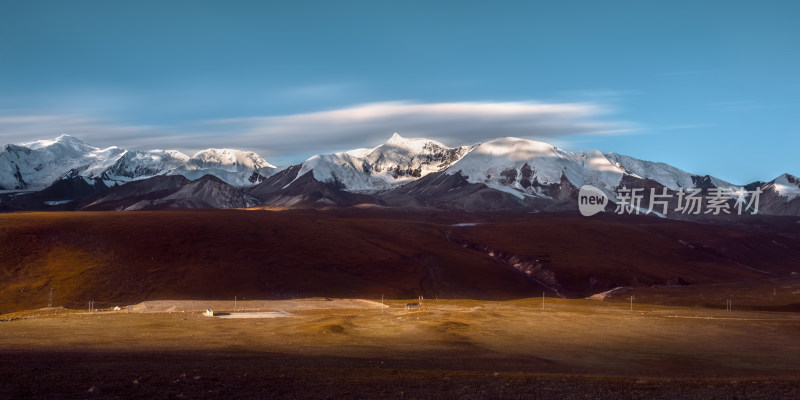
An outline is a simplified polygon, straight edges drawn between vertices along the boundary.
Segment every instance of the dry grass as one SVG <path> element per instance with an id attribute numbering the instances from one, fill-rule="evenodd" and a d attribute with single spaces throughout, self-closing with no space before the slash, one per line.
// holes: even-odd
<path id="1" fill-rule="evenodd" d="M 441 300 L 427 303 L 424 311 L 407 312 L 399 302 L 388 302 L 392 307 L 382 312 L 376 309 L 320 309 L 294 310 L 294 317 L 267 321 L 250 320 L 234 321 L 202 317 L 199 313 L 157 313 L 151 314 L 59 312 L 3 323 L 3 349 L 12 349 L 125 351 L 134 347 L 148 351 L 221 351 L 242 348 L 258 352 L 277 352 L 286 354 L 401 358 L 411 355 L 449 354 L 456 351 L 462 356 L 533 361 L 541 371 L 659 375 L 738 374 L 775 375 L 800 373 L 800 345 L 794 339 L 800 327 L 800 316 L 781 313 L 731 312 L 635 305 L 633 312 L 626 305 L 576 300 L 547 299 L 543 311 L 540 299 L 506 302 L 489 302 Z"/>
<path id="2" fill-rule="evenodd" d="M 800 312 L 800 274 L 739 282 L 702 285 L 697 285 L 673 287 L 653 287 L 622 290 L 613 294 L 608 298 L 612 301 L 626 301 L 632 294 L 637 302 L 675 306 L 711 308 L 718 309 L 725 309 L 730 299 L 732 310 Z"/>
<path id="3" fill-rule="evenodd" d="M 638 388 L 644 397 L 673 393 L 723 393 L 750 388 L 750 398 L 769 398 L 767 390 L 796 390 L 800 371 L 800 344 L 796 340 L 800 319 L 792 313 L 751 312 L 636 305 L 631 312 L 623 303 L 546 299 L 544 311 L 539 299 L 498 302 L 463 300 L 428 301 L 424 311 L 405 312 L 402 301 L 389 301 L 390 309 L 296 309 L 291 317 L 265 320 L 206 318 L 195 312 L 133 314 L 122 312 L 86 314 L 68 310 L 43 310 L 15 314 L 12 321 L 0 322 L 0 352 L 7 361 L 12 358 L 20 363 L 4 363 L 0 372 L 11 384 L 5 391 L 44 390 L 24 375 L 46 368 L 51 375 L 79 382 L 80 394 L 92 386 L 106 387 L 105 395 L 117 384 L 117 375 L 160 383 L 141 393 L 153 395 L 168 386 L 204 397 L 203 392 L 191 392 L 195 386 L 236 394 L 247 393 L 269 397 L 260 379 L 268 380 L 273 390 L 284 390 L 288 397 L 321 397 L 358 395 L 360 388 L 367 388 L 363 395 L 397 397 L 407 387 L 405 395 L 426 397 L 435 394 L 429 389 L 446 390 L 448 378 L 467 387 L 484 387 L 486 397 L 512 397 L 516 394 L 546 396 L 545 386 L 572 394 L 594 393 L 597 398 Z M 63 364 L 76 358 L 87 362 L 81 375 Z M 417 380 L 431 383 L 427 390 L 413 385 Z M 239 372 L 239 378 L 226 375 L 231 369 Z M 452 397 L 476 395 L 455 391 Z M 277 381 L 272 374 L 282 374 L 286 379 Z M 224 386 L 234 381 L 240 388 Z"/>
<path id="4" fill-rule="evenodd" d="M 0 215 L 0 313 L 0 398 L 270 398 L 644 398 L 799 398 L 800 318 L 796 312 L 798 277 L 787 274 L 798 266 L 800 245 L 792 237 L 671 221 L 579 219 L 563 216 L 402 213 L 368 210 L 294 211 L 205 211 L 134 213 L 25 213 Z M 267 312 L 285 308 L 293 316 L 273 319 L 218 319 L 202 317 L 199 312 L 149 313 L 106 312 L 85 314 L 86 301 L 97 300 L 100 307 L 133 304 L 146 300 L 194 299 L 193 310 L 237 296 L 245 309 L 253 299 L 285 299 L 320 296 L 379 299 L 384 293 L 390 308 L 320 308 L 265 302 L 253 307 Z M 495 259 L 448 239 L 448 235 L 526 257 L 545 258 L 563 284 L 579 295 L 599 283 L 648 285 L 681 276 L 696 286 L 637 288 L 633 312 L 623 291 L 607 302 L 547 299 L 542 311 L 539 287 Z M 406 312 L 403 304 L 421 294 L 427 298 L 424 311 Z M 55 289 L 54 304 L 72 307 L 24 311 L 46 305 L 50 287 Z M 723 311 L 724 299 L 734 294 L 734 312 Z M 768 278 L 738 264 L 772 271 Z M 211 307 L 222 311 L 233 310 L 232 304 L 216 303 Z M 477 226 L 453 227 L 458 222 L 484 222 Z"/>

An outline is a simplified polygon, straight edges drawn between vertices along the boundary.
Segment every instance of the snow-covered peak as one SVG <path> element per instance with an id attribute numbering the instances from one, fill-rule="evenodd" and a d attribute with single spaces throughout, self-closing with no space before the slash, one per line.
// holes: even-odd
<path id="1" fill-rule="evenodd" d="M 681 188 L 691 188 L 697 185 L 696 178 L 703 178 L 700 176 L 692 174 L 665 163 L 647 161 L 611 152 L 604 156 L 628 174 L 636 177 L 653 180 L 665 186 L 671 190 L 678 190 Z M 710 183 L 719 188 L 729 188 L 735 191 L 742 188 L 715 177 L 709 176 Z"/>
<path id="2" fill-rule="evenodd" d="M 155 156 L 152 154 L 157 154 L 163 159 L 163 157 L 176 159 L 180 160 L 185 163 L 190 157 L 183 153 L 179 151 L 175 150 L 167 150 L 156 149 L 145 152 L 151 155 L 155 162 Z"/>
<path id="3" fill-rule="evenodd" d="M 92 146 L 81 140 L 69 135 L 62 135 L 54 139 L 46 140 L 39 140 L 21 144 L 21 146 L 26 147 L 32 150 L 50 153 L 53 157 L 61 159 L 79 158 L 101 150 L 96 147 Z"/>
<path id="4" fill-rule="evenodd" d="M 254 152 L 232 149 L 206 149 L 197 153 L 180 166 L 172 171 L 172 175 L 183 175 L 189 179 L 194 180 L 210 174 L 217 177 L 234 186 L 245 186 L 254 184 L 264 178 L 274 174 L 277 168 Z"/>
<path id="5" fill-rule="evenodd" d="M 360 158 L 364 158 L 365 157 L 374 150 L 376 149 L 372 148 L 357 148 L 359 149 L 354 149 L 346 151 L 345 153 L 352 156 Z"/>
<path id="6" fill-rule="evenodd" d="M 367 191 L 388 189 L 414 180 L 433 172 L 442 171 L 469 151 L 469 147 L 450 148 L 437 141 L 421 138 L 405 138 L 395 133 L 387 142 L 372 149 L 357 149 L 339 153 L 314 156 L 304 162 L 297 176 L 301 176 L 311 170 L 316 180 L 326 182 L 334 182 L 342 185 L 349 190 Z"/>
<path id="7" fill-rule="evenodd" d="M 353 154 L 349 151 L 330 154 L 315 155 L 306 160 L 302 165 L 296 177 L 298 178 L 313 170 L 314 179 L 324 182 L 335 182 L 338 184 L 344 184 L 349 190 L 368 190 L 372 188 L 370 181 L 370 169 L 366 167 L 361 157 Z"/>
<path id="8" fill-rule="evenodd" d="M 402 144 L 407 140 L 404 138 L 396 132 L 393 133 L 393 134 L 386 143 L 389 144 Z"/>
<path id="9" fill-rule="evenodd" d="M 114 146 L 103 149 L 92 146 L 81 140 L 68 135 L 62 135 L 54 139 L 39 140 L 19 145 L 6 145 L 0 155 L 0 189 L 43 189 L 62 177 L 82 176 L 101 179 L 107 186 L 169 173 L 181 174 L 193 180 L 207 174 L 212 174 L 233 185 L 252 185 L 272 174 L 277 169 L 253 152 L 228 149 L 210 149 L 199 152 L 192 157 L 175 150 L 130 151 Z"/>
<path id="10" fill-rule="evenodd" d="M 375 148 L 362 158 L 371 165 L 372 172 L 380 174 L 385 171 L 395 171 L 394 180 L 403 176 L 418 178 L 432 172 L 437 172 L 446 168 L 467 153 L 470 148 L 466 146 L 451 148 L 437 141 L 423 138 L 404 138 L 395 132 L 386 143 Z M 409 174 L 397 173 L 397 170 L 408 170 Z"/>
<path id="11" fill-rule="evenodd" d="M 787 202 L 800 196 L 800 179 L 792 175 L 785 173 L 774 180 L 770 183 L 779 195 L 787 197 Z"/>
<path id="12" fill-rule="evenodd" d="M 612 196 L 622 177 L 623 171 L 611 163 L 598 151 L 568 152 L 543 142 L 511 137 L 507 137 L 484 142 L 476 147 L 460 160 L 447 169 L 448 174 L 460 173 L 473 183 L 484 183 L 492 187 L 510 187 L 532 195 L 541 195 L 534 182 L 540 185 L 559 184 L 563 175 L 574 187 L 581 187 L 586 184 L 595 186 Z"/>
<path id="13" fill-rule="evenodd" d="M 263 168 L 277 168 L 269 163 L 257 154 L 253 152 L 233 149 L 212 149 L 201 150 L 191 157 L 186 163 L 186 170 L 200 169 L 205 168 L 218 168 L 233 172 L 246 170 L 251 171 Z"/>
<path id="14" fill-rule="evenodd" d="M 689 188 L 694 186 L 692 175 L 682 170 L 667 164 L 659 162 L 651 162 L 611 152 L 604 155 L 628 174 L 641 178 L 657 181 L 671 190 L 678 190 L 681 188 Z"/>
<path id="15" fill-rule="evenodd" d="M 558 157 L 562 156 L 564 152 L 549 144 L 542 142 L 511 137 L 505 137 L 492 140 L 481 144 L 472 151 L 472 154 L 479 155 L 498 161 L 509 161 L 513 162 L 527 160 L 537 157 L 547 157 L 551 156 Z"/>
<path id="16" fill-rule="evenodd" d="M 416 153 L 420 153 L 433 146 L 444 148 L 448 148 L 443 144 L 434 140 L 423 138 L 406 138 L 401 136 L 395 132 L 385 144 L 378 147 L 376 150 L 382 148 L 392 147 L 404 149 L 410 152 Z"/>
<path id="17" fill-rule="evenodd" d="M 116 155 L 112 153 L 100 158 L 80 174 L 85 176 L 103 179 L 108 186 L 118 183 L 147 178 L 168 173 L 188 161 L 189 157 L 181 152 L 173 150 L 128 151 L 113 147 L 102 151 L 104 152 L 119 151 Z"/>
<path id="18" fill-rule="evenodd" d="M 5 151 L 0 154 L 0 186 L 9 189 L 41 189 L 49 185 L 71 170 L 89 165 L 99 158 L 105 157 L 104 151 L 68 135 L 62 135 L 55 139 L 49 140 L 41 140 L 14 146 L 10 145 L 5 147 Z"/>
<path id="19" fill-rule="evenodd" d="M 54 139 L 50 139 L 38 140 L 31 142 L 21 144 L 21 146 L 27 147 L 33 150 L 37 150 L 57 146 L 64 148 L 68 148 L 77 152 L 85 153 L 97 150 L 97 148 L 92 146 L 81 140 L 70 135 L 63 134 Z"/>

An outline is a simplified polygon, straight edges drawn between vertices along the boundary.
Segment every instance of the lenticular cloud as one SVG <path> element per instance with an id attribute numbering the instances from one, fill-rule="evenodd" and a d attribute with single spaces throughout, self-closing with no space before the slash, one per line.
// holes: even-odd
<path id="1" fill-rule="evenodd" d="M 529 102 L 467 102 L 445 103 L 382 102 L 359 105 L 335 110 L 293 115 L 216 120 L 210 124 L 227 127 L 228 131 L 239 131 L 242 138 L 268 140 L 272 145 L 273 150 L 292 152 L 310 146 L 346 148 L 359 146 L 369 141 L 381 142 L 393 132 L 399 132 L 408 137 L 418 136 L 432 138 L 451 144 L 468 144 L 500 136 L 552 138 L 566 135 L 624 133 L 634 130 L 633 123 L 603 120 L 611 111 L 605 107 L 590 103 L 570 103 L 548 104 Z"/>
<path id="2" fill-rule="evenodd" d="M 424 137 L 437 140 L 452 146 L 471 144 L 499 137 L 510 136 L 546 140 L 569 135 L 626 133 L 636 130 L 635 124 L 611 119 L 612 110 L 604 105 L 593 103 L 481 102 L 426 103 L 404 102 L 376 102 L 324 111 L 286 115 L 188 121 L 176 126 L 128 126 L 104 119 L 72 115 L 5 115 L 0 111 L 0 143 L 12 143 L 64 134 L 70 134 L 100 145 L 113 144 L 135 149 L 175 148 L 190 152 L 208 148 L 245 148 L 270 156 L 298 156 L 302 159 L 314 154 L 348 150 L 356 147 L 378 145 L 396 131 L 406 137 Z"/>

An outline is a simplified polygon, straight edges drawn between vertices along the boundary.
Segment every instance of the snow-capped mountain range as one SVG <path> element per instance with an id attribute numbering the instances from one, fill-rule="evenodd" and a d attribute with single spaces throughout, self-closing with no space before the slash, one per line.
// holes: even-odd
<path id="1" fill-rule="evenodd" d="M 349 191 L 370 192 L 396 188 L 432 173 L 461 174 L 469 183 L 480 184 L 521 197 L 548 197 L 547 187 L 561 184 L 563 178 L 576 188 L 589 184 L 599 188 L 613 199 L 623 177 L 654 180 L 671 190 L 694 187 L 704 178 L 716 187 L 738 190 L 743 188 L 717 178 L 694 175 L 663 163 L 651 162 L 611 153 L 604 154 L 596 150 L 570 152 L 542 142 L 510 137 L 496 139 L 474 145 L 450 148 L 438 142 L 426 139 L 406 139 L 395 133 L 386 143 L 373 149 L 364 149 L 312 157 L 302 164 L 295 180 L 309 172 L 319 181 L 341 186 Z"/>
<path id="2" fill-rule="evenodd" d="M 235 186 L 251 185 L 259 182 L 274 173 L 275 167 L 253 152 L 229 149 L 209 149 L 201 151 L 190 157 L 176 150 L 131 151 L 115 147 L 100 149 L 69 135 L 62 135 L 55 139 L 42 140 L 16 145 L 6 145 L 0 153 L 0 190 L 40 190 L 52 184 L 58 179 L 78 176 L 100 180 L 107 186 L 168 174 L 185 176 L 190 179 L 196 179 L 208 174 L 214 175 Z"/>
<path id="3" fill-rule="evenodd" d="M 311 171 L 316 180 L 340 184 L 349 191 L 369 191 L 390 189 L 417 179 L 430 173 L 442 171 L 460 159 L 471 150 L 471 146 L 450 148 L 436 141 L 425 139 L 406 139 L 395 133 L 386 143 L 371 149 L 359 149 L 338 153 L 312 156 L 301 165 L 298 177 Z"/>
<path id="4" fill-rule="evenodd" d="M 615 203 L 618 188 L 627 187 L 675 191 L 696 187 L 729 189 L 734 192 L 762 188 L 762 213 L 800 216 L 800 180 L 788 173 L 768 182 L 735 185 L 714 177 L 695 175 L 663 163 L 646 161 L 627 156 L 593 150 L 570 152 L 542 142 L 506 137 L 468 146 L 450 147 L 433 140 L 402 137 L 395 133 L 386 143 L 373 148 L 313 156 L 301 164 L 280 170 L 253 152 L 228 149 L 207 149 L 191 157 L 174 150 L 130 151 L 114 147 L 99 149 L 68 135 L 17 145 L 7 145 L 0 154 L 0 187 L 8 191 L 19 190 L 40 191 L 24 200 L 17 195 L 0 199 L 0 209 L 27 209 L 55 205 L 67 209 L 140 209 L 172 207 L 243 207 L 258 204 L 265 206 L 348 206 L 367 203 L 393 207 L 422 207 L 470 210 L 563 210 L 576 208 L 577 190 L 586 184 L 600 189 Z M 154 179 L 167 176 L 183 176 L 183 181 Z M 125 183 L 139 181 L 124 191 Z M 199 179 L 210 174 L 219 179 Z"/>

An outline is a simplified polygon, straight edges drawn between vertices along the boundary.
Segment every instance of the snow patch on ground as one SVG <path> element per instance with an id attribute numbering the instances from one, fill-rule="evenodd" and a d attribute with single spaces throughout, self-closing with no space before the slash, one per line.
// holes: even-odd
<path id="1" fill-rule="evenodd" d="M 278 318 L 292 316 L 293 314 L 287 312 L 282 310 L 272 312 L 240 312 L 228 313 L 216 314 L 213 316 L 217 318 L 228 319 L 248 319 L 271 318 Z"/>
<path id="2" fill-rule="evenodd" d="M 73 201 L 74 200 L 60 200 L 56 201 L 45 201 L 44 204 L 50 206 L 55 206 L 69 203 Z"/>
<path id="3" fill-rule="evenodd" d="M 587 299 L 604 301 L 605 300 L 610 296 L 620 291 L 625 290 L 630 288 L 627 287 L 617 287 L 610 290 L 592 295 L 592 296 L 587 297 Z"/>
<path id="4" fill-rule="evenodd" d="M 500 191 L 510 194 L 520 199 L 525 199 L 525 194 L 514 188 L 494 183 L 486 183 L 487 187 Z"/>

